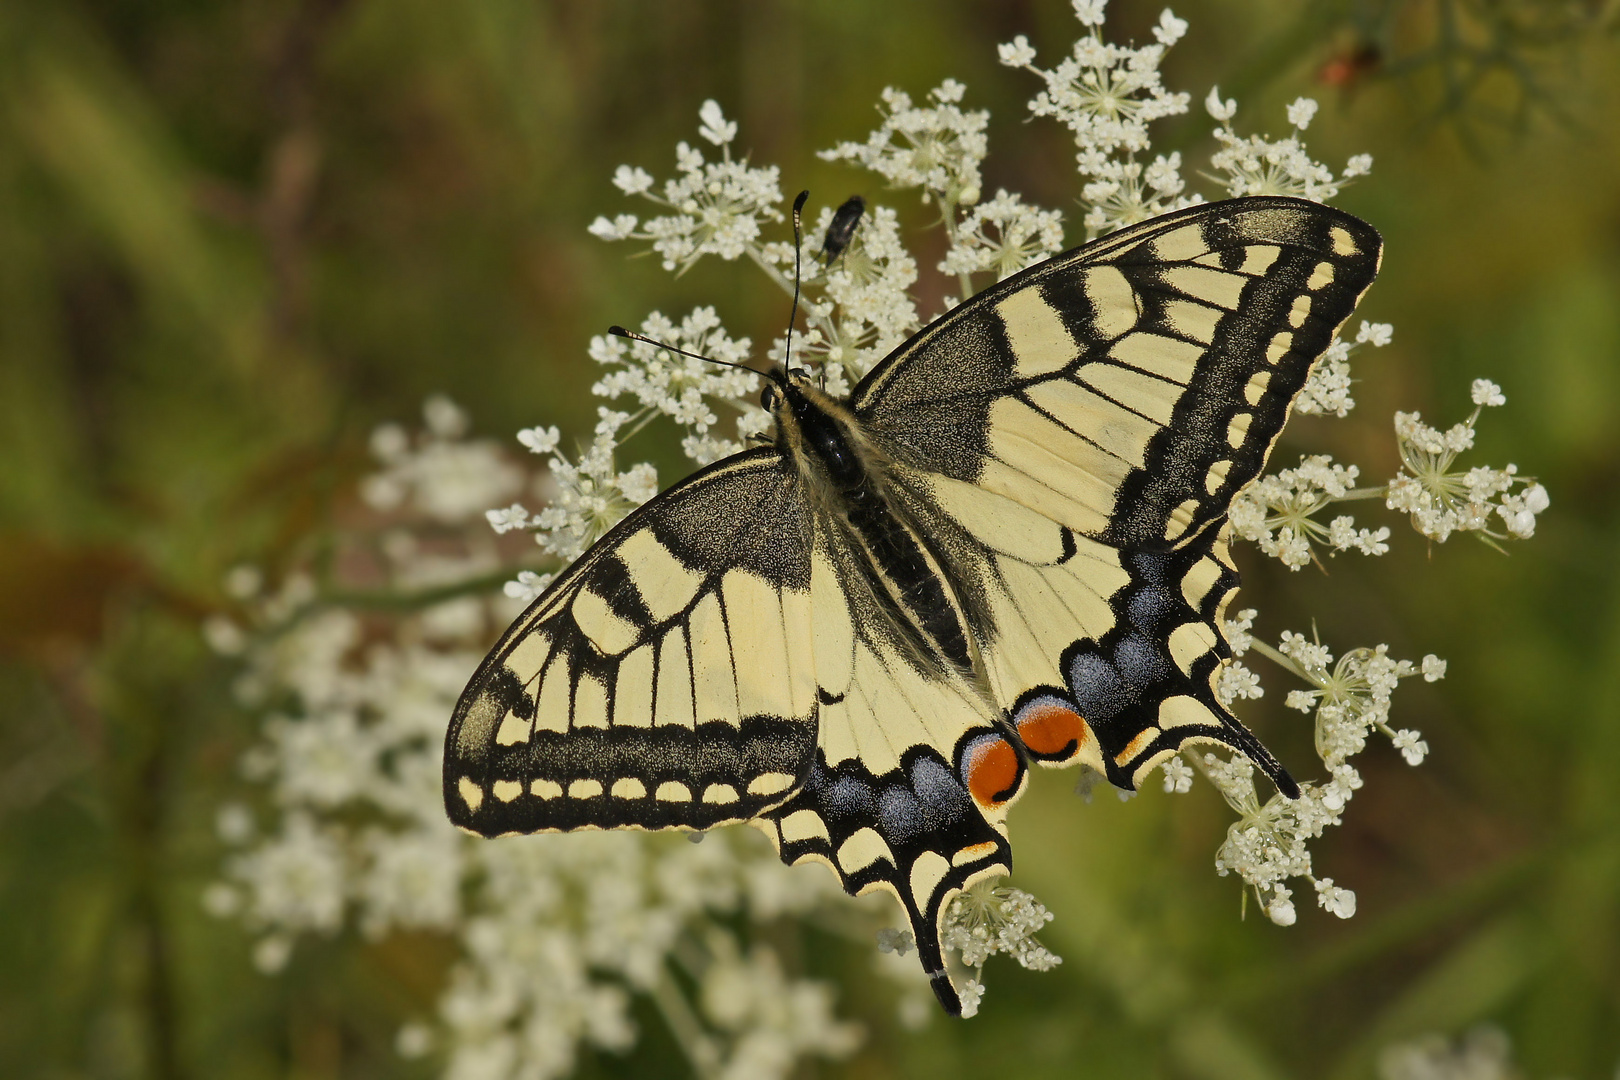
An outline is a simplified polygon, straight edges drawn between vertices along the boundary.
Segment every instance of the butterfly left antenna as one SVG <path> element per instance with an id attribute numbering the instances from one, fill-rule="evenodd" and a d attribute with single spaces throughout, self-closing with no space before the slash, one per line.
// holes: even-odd
<path id="1" fill-rule="evenodd" d="M 763 377 L 768 377 L 768 373 L 739 364 L 701 355 L 668 344 L 638 333 L 632 332 L 618 325 L 608 327 L 607 333 L 610 335 L 643 342 L 674 353 L 718 365 L 730 367 Z"/>
<path id="2" fill-rule="evenodd" d="M 795 260 L 794 293 L 787 333 L 783 368 L 792 371 L 791 341 L 799 303 L 801 286 L 802 210 L 809 196 L 809 190 L 802 190 L 795 199 L 792 213 L 795 242 L 794 249 Z"/>

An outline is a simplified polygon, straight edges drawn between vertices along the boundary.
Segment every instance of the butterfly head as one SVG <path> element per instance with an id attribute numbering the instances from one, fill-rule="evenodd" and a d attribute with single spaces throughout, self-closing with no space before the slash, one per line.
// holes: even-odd
<path id="1" fill-rule="evenodd" d="M 777 368 L 759 373 L 767 379 L 759 398 L 761 407 L 771 414 L 778 424 L 778 430 L 782 430 L 784 423 L 797 427 L 815 423 L 819 417 L 838 410 L 836 400 L 816 386 L 810 374 L 802 368 Z"/>

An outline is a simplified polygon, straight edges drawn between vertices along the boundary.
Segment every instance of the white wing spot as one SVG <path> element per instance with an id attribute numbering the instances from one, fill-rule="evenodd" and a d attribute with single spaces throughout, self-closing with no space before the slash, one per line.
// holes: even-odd
<path id="1" fill-rule="evenodd" d="M 532 726 L 531 721 L 521 718 L 514 712 L 508 710 L 496 734 L 496 744 L 503 746 L 509 746 L 529 741 Z"/>
<path id="2" fill-rule="evenodd" d="M 1357 254 L 1359 250 L 1352 235 L 1347 230 L 1340 226 L 1335 226 L 1329 231 L 1334 253 L 1340 256 L 1349 256 Z"/>
<path id="3" fill-rule="evenodd" d="M 536 779 L 530 783 L 530 794 L 541 799 L 552 799 L 561 797 L 564 793 L 561 785 L 555 781 L 542 779 Z"/>
<path id="4" fill-rule="evenodd" d="M 469 777 L 464 776 L 459 780 L 457 790 L 470 812 L 476 813 L 481 805 L 484 797 L 482 789 Z"/>
<path id="5" fill-rule="evenodd" d="M 1083 382 L 1107 397 L 1163 426 L 1169 425 L 1181 392 L 1181 388 L 1134 370 L 1111 363 L 1095 362 L 1083 366 L 1078 373 Z"/>
<path id="6" fill-rule="evenodd" d="M 690 729 L 694 727 L 692 681 L 684 629 L 676 625 L 665 636 L 660 644 L 657 673 L 657 692 L 655 724 L 659 726 L 678 726 Z"/>
<path id="7" fill-rule="evenodd" d="M 520 782 L 508 780 L 501 780 L 494 783 L 491 790 L 494 796 L 503 803 L 510 803 L 522 793 L 523 788 Z"/>
<path id="8" fill-rule="evenodd" d="M 543 632 L 534 631 L 521 636 L 504 659 L 504 663 L 520 684 L 528 684 L 537 676 L 551 650 L 552 638 Z"/>
<path id="9" fill-rule="evenodd" d="M 645 786 L 641 780 L 627 777 L 616 780 L 612 786 L 611 793 L 615 798 L 626 799 L 641 799 L 646 797 L 647 793 Z"/>
<path id="10" fill-rule="evenodd" d="M 1318 290 L 1331 283 L 1335 279 L 1336 269 L 1332 263 L 1320 262 L 1306 283 L 1306 289 L 1313 291 Z"/>
<path id="11" fill-rule="evenodd" d="M 1250 279 L 1242 275 L 1196 265 L 1184 265 L 1168 268 L 1161 273 L 1166 284 L 1191 297 L 1233 311 L 1239 306 L 1244 288 Z"/>
<path id="12" fill-rule="evenodd" d="M 732 569 L 724 575 L 722 586 L 733 651 L 738 715 L 744 717 L 757 715 L 788 717 L 795 715 L 792 682 L 789 673 L 796 658 L 790 654 L 780 592 L 762 577 L 741 569 Z"/>
<path id="13" fill-rule="evenodd" d="M 1293 339 L 1292 333 L 1285 331 L 1276 334 L 1267 349 L 1266 358 L 1267 362 L 1273 364 L 1277 363 L 1285 357 L 1292 347 Z"/>
<path id="14" fill-rule="evenodd" d="M 651 727 L 653 719 L 654 645 L 650 642 L 637 648 L 621 660 L 615 678 L 615 691 L 612 722 L 614 727 Z"/>
<path id="15" fill-rule="evenodd" d="M 791 843 L 814 839 L 830 842 L 830 836 L 825 822 L 817 812 L 807 809 L 797 811 L 781 819 L 780 824 L 781 836 L 784 842 Z"/>
<path id="16" fill-rule="evenodd" d="M 1156 237 L 1149 243 L 1153 258 L 1166 262 L 1195 261 L 1209 252 L 1209 245 L 1204 235 L 1203 227 L 1197 223 L 1174 229 Z"/>
<path id="17" fill-rule="evenodd" d="M 750 795 L 761 796 L 771 796 L 786 790 L 792 786 L 795 778 L 790 774 L 779 772 L 767 772 L 756 777 L 749 783 L 747 790 Z"/>
<path id="18" fill-rule="evenodd" d="M 1253 245 L 1246 248 L 1244 261 L 1239 269 L 1243 274 L 1258 275 L 1265 273 L 1274 263 L 1281 253 L 1281 247 L 1270 245 Z"/>
<path id="19" fill-rule="evenodd" d="M 1051 415 L 1066 418 L 1073 429 L 1081 431 L 1101 448 L 1137 467 L 1145 466 L 1147 444 L 1160 430 L 1152 421 L 1068 379 L 1053 379 L 1028 387 L 1026 393 L 1031 402 Z"/>
<path id="20" fill-rule="evenodd" d="M 1137 756 L 1161 734 L 1161 730 L 1155 726 L 1149 726 L 1135 736 L 1119 754 L 1115 755 L 1115 765 L 1123 766 L 1132 759 Z"/>
<path id="21" fill-rule="evenodd" d="M 1113 344 L 1109 353 L 1111 359 L 1183 386 L 1190 382 L 1198 363 L 1204 355 L 1204 349 L 1192 343 L 1147 332 L 1131 333 Z"/>
<path id="22" fill-rule="evenodd" d="M 1197 341 L 1206 346 L 1213 341 L 1216 328 L 1223 313 L 1220 309 L 1184 300 L 1172 300 L 1165 304 L 1165 319 L 1175 331 L 1183 336 Z"/>
<path id="23" fill-rule="evenodd" d="M 1301 295 L 1296 298 L 1291 307 L 1288 319 L 1290 325 L 1297 328 L 1303 325 L 1311 310 L 1311 298 L 1307 295 Z"/>
<path id="24" fill-rule="evenodd" d="M 1193 609 L 1199 609 L 1220 576 L 1222 569 L 1218 563 L 1211 559 L 1200 559 L 1184 576 L 1181 585 L 1183 597 Z"/>
<path id="25" fill-rule="evenodd" d="M 594 675 L 581 673 L 576 681 L 571 721 L 574 728 L 607 728 L 609 724 L 606 684 Z"/>
<path id="26" fill-rule="evenodd" d="M 738 801 L 739 797 L 734 786 L 727 784 L 710 784 L 704 791 L 702 800 L 704 803 L 725 805 Z"/>
<path id="27" fill-rule="evenodd" d="M 1220 488 L 1226 477 L 1231 465 L 1230 461 L 1225 460 L 1217 462 L 1210 467 L 1206 476 L 1205 485 L 1207 493 L 1213 496 Z"/>
<path id="28" fill-rule="evenodd" d="M 1197 514 L 1201 507 L 1200 501 L 1196 499 L 1187 499 L 1171 514 L 1166 527 L 1165 540 L 1173 540 L 1185 533 L 1195 519 Z"/>
<path id="29" fill-rule="evenodd" d="M 694 709 L 697 723 L 720 721 L 736 726 L 739 722 L 737 707 L 737 689 L 733 663 L 733 652 L 718 595 L 709 591 L 698 603 L 691 614 L 688 629 L 691 654 Z"/>
<path id="30" fill-rule="evenodd" d="M 1207 726 L 1219 724 L 1208 708 L 1194 698 L 1186 695 L 1178 695 L 1166 699 L 1159 705 L 1158 718 L 1161 726 L 1166 729 L 1182 726 L 1198 725 Z"/>
<path id="31" fill-rule="evenodd" d="M 836 859 L 839 866 L 846 874 L 853 874 L 882 859 L 894 861 L 892 851 L 880 835 L 873 828 L 862 828 L 853 834 L 841 844 L 836 853 Z"/>
<path id="32" fill-rule="evenodd" d="M 1212 650 L 1216 641 L 1214 631 L 1204 622 L 1187 622 L 1178 627 L 1170 634 L 1168 642 L 1169 650 L 1178 668 L 1185 674 L 1190 675 L 1193 664 Z"/>
<path id="33" fill-rule="evenodd" d="M 1235 449 L 1240 447 L 1244 444 L 1252 417 L 1249 413 L 1241 412 L 1234 415 L 1228 426 L 1227 439 L 1229 446 Z"/>
<path id="34" fill-rule="evenodd" d="M 565 732 L 569 729 L 571 678 L 566 650 L 557 650 L 541 677 L 534 726 L 538 730 Z"/>
<path id="35" fill-rule="evenodd" d="M 692 798 L 691 791 L 685 784 L 674 781 L 665 781 L 659 785 L 654 794 L 656 800 L 668 802 L 690 802 Z"/>
<path id="36" fill-rule="evenodd" d="M 910 876 L 910 886 L 913 898 L 918 909 L 926 911 L 928 907 L 928 901 L 951 867 L 944 856 L 937 852 L 930 850 L 919 855 L 912 865 Z"/>
<path id="37" fill-rule="evenodd" d="M 1244 394 L 1246 401 L 1251 405 L 1258 405 L 1263 399 L 1269 384 L 1270 372 L 1262 371 L 1252 376 L 1245 387 Z"/>
<path id="38" fill-rule="evenodd" d="M 592 779 L 574 780 L 568 787 L 568 796 L 573 799 L 586 799 L 600 796 L 603 792 L 603 787 L 599 780 Z"/>

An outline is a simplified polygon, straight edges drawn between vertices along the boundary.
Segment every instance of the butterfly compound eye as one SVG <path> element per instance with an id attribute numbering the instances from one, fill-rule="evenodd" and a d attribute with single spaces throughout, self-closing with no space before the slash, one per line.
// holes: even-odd
<path id="1" fill-rule="evenodd" d="M 760 401 L 761 407 L 773 413 L 779 401 L 779 395 L 777 389 L 772 385 L 767 384 L 762 390 L 760 394 Z"/>

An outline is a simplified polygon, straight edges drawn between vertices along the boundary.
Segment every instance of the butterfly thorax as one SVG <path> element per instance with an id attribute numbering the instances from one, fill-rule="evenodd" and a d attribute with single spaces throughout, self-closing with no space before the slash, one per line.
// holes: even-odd
<path id="1" fill-rule="evenodd" d="M 762 400 L 776 420 L 776 446 L 797 466 L 820 519 L 843 530 L 866 559 L 860 569 L 891 629 L 911 646 L 909 650 L 921 664 L 938 670 L 947 666 L 977 681 L 980 668 L 958 594 L 938 553 L 931 548 L 925 534 L 888 493 L 886 458 L 864 438 L 859 422 L 847 405 L 815 387 L 801 372 L 780 374 Z"/>

